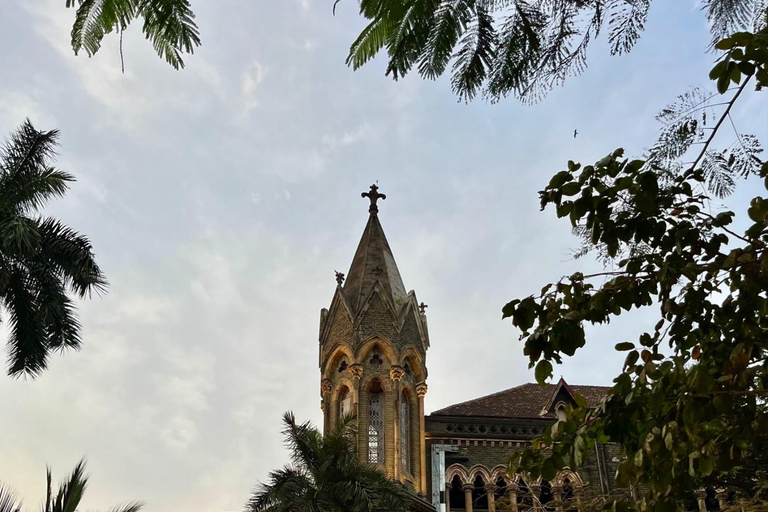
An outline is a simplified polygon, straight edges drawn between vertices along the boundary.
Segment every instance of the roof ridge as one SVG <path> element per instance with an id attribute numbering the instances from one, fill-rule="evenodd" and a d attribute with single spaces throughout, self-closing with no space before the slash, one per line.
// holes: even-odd
<path id="1" fill-rule="evenodd" d="M 436 414 L 446 409 L 478 401 L 483 399 L 488 398 L 508 392 L 514 389 L 521 388 L 525 386 L 541 386 L 537 383 L 527 382 L 516 386 L 492 393 L 485 395 L 472 399 L 457 403 L 449 405 L 429 414 Z M 546 386 L 552 386 L 555 384 L 546 384 Z"/>

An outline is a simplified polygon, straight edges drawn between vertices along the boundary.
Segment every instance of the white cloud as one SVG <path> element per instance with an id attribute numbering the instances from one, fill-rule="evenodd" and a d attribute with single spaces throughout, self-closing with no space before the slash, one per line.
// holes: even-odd
<path id="1" fill-rule="evenodd" d="M 258 62 L 252 62 L 243 73 L 241 89 L 244 100 L 244 104 L 243 113 L 246 114 L 251 110 L 259 106 L 259 101 L 257 93 L 267 74 L 267 69 Z"/>

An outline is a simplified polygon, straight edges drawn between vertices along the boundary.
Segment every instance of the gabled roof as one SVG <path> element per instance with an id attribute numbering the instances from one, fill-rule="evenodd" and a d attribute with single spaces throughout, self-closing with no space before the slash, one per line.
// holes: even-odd
<path id="1" fill-rule="evenodd" d="M 530 418 L 553 417 L 550 413 L 542 415 L 542 411 L 547 409 L 556 390 L 561 389 L 561 383 L 542 386 L 535 383 L 528 383 L 472 400 L 452 405 L 431 413 L 431 416 L 468 416 L 510 418 Z M 602 386 L 587 386 L 569 385 L 568 389 L 584 397 L 590 407 L 595 405 L 606 396 L 610 387 Z"/>
<path id="2" fill-rule="evenodd" d="M 389 245 L 375 211 L 371 213 L 344 283 L 343 288 L 351 309 L 357 314 L 378 281 L 382 292 L 396 309 L 399 308 L 406 296 L 406 291 Z"/>

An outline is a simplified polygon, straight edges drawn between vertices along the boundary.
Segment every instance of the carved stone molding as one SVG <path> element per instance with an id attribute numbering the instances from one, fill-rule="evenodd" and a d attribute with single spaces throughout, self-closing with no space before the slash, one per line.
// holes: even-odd
<path id="1" fill-rule="evenodd" d="M 323 379 L 321 382 L 321 393 L 324 395 L 331 393 L 332 389 L 332 383 L 330 379 Z"/>
<path id="2" fill-rule="evenodd" d="M 477 424 L 450 423 L 445 426 L 446 432 L 462 434 L 503 435 L 521 437 L 532 437 L 543 433 L 545 427 L 539 426 L 517 425 L 499 425 Z"/>
<path id="3" fill-rule="evenodd" d="M 418 396 L 419 398 L 423 398 L 426 394 L 428 390 L 428 387 L 426 383 L 421 383 L 416 386 L 417 397 Z"/>
<path id="4" fill-rule="evenodd" d="M 320 404 L 321 411 L 325 412 L 325 401 L 321 399 Z"/>
<path id="5" fill-rule="evenodd" d="M 462 485 L 462 489 L 465 493 L 468 492 L 472 492 L 474 489 L 474 484 L 470 483 L 465 483 Z"/>
<path id="6" fill-rule="evenodd" d="M 362 364 L 358 363 L 356 363 L 349 366 L 348 370 L 351 376 L 355 379 L 359 379 L 363 376 L 363 372 L 364 368 Z"/>
<path id="7" fill-rule="evenodd" d="M 490 483 L 485 485 L 485 487 L 486 493 L 491 494 L 495 494 L 498 490 L 498 486 L 492 483 Z"/>
<path id="8" fill-rule="evenodd" d="M 390 377 L 393 382 L 398 382 L 402 381 L 402 380 L 405 375 L 405 370 L 401 366 L 397 365 L 393 365 L 390 370 Z"/>

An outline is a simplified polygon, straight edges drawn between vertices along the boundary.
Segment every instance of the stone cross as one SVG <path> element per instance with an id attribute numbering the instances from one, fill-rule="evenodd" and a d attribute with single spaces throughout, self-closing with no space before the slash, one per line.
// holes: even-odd
<path id="1" fill-rule="evenodd" d="M 336 281 L 338 285 L 344 284 L 343 283 L 345 278 L 345 274 L 335 271 Z"/>
<path id="2" fill-rule="evenodd" d="M 421 302 L 418 307 L 419 307 L 421 314 L 424 315 L 425 313 L 426 308 L 428 308 L 428 304 L 427 306 L 424 302 Z"/>
<path id="3" fill-rule="evenodd" d="M 378 208 L 377 203 L 378 199 L 385 200 L 387 195 L 378 193 L 378 185 L 374 184 L 370 186 L 370 192 L 365 192 L 360 195 L 364 198 L 368 197 L 370 200 L 369 214 L 370 213 L 374 214 L 378 212 Z"/>

